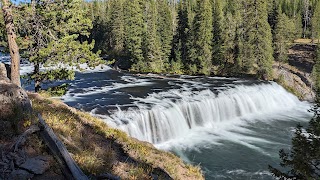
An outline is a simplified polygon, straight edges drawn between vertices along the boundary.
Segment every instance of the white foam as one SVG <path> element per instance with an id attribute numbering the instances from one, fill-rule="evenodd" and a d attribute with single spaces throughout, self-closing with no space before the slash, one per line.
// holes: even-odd
<path id="1" fill-rule="evenodd" d="M 104 72 L 111 69 L 109 66 L 105 65 L 99 65 L 95 67 L 89 67 L 87 63 L 80 64 L 78 67 L 74 66 L 70 66 L 62 64 L 63 63 L 59 63 L 53 66 L 42 66 L 40 67 L 40 71 L 44 71 L 51 70 L 59 68 L 65 68 L 69 70 L 74 70 L 78 72 L 86 73 L 99 72 Z M 28 60 L 22 59 L 21 58 L 20 69 L 20 75 L 26 75 L 32 73 L 34 70 L 34 64 L 27 61 Z M 0 62 L 6 63 L 7 64 L 11 64 L 9 55 L 3 55 L 5 56 L 0 56 Z"/>
<path id="2" fill-rule="evenodd" d="M 107 92 L 119 89 L 133 87 L 144 86 L 148 86 L 153 84 L 153 83 L 146 79 L 138 79 L 132 76 L 122 76 L 121 79 L 126 82 L 122 83 L 113 83 L 110 85 L 105 86 L 101 87 L 93 86 L 95 87 L 82 88 L 82 92 L 80 93 L 73 93 L 73 89 L 72 88 L 65 94 L 67 95 L 62 96 L 62 100 L 63 98 L 65 102 L 71 102 L 76 100 L 77 99 L 81 99 L 81 97 L 97 94 L 102 93 L 107 93 Z"/>
<path id="3" fill-rule="evenodd" d="M 28 62 L 24 59 L 21 59 L 20 68 L 20 75 L 26 75 L 30 73 L 34 70 L 34 66 Z M 10 58 L 11 59 L 9 55 L 2 55 L 4 56 L 0 56 L 0 62 L 6 63 L 7 64 L 11 64 Z"/>
<path id="4" fill-rule="evenodd" d="M 236 175 L 240 175 L 248 177 L 259 176 L 266 176 L 266 175 L 271 177 L 273 175 L 268 171 L 263 170 L 261 171 L 253 172 L 249 172 L 245 170 L 241 169 L 236 169 L 234 170 L 230 170 L 226 172 L 227 174 Z"/>
<path id="5" fill-rule="evenodd" d="M 110 117 L 106 117 L 106 122 L 114 126 L 127 132 L 128 134 L 141 140 L 153 143 L 159 148 L 166 149 L 178 144 L 187 148 L 195 146 L 197 144 L 206 144 L 209 142 L 219 144 L 219 140 L 223 139 L 239 143 L 250 148 L 268 154 L 253 143 L 273 143 L 260 138 L 254 138 L 250 136 L 240 135 L 239 137 L 239 132 L 250 133 L 244 126 L 255 121 L 264 121 L 268 122 L 272 116 L 280 116 L 287 121 L 289 117 L 283 118 L 283 116 L 291 116 L 296 117 L 295 114 L 307 113 L 307 109 L 310 107 L 308 103 L 301 102 L 294 96 L 275 83 L 250 86 L 245 86 L 241 85 L 231 89 L 222 91 L 216 96 L 211 90 L 196 91 L 177 90 L 171 90 L 164 92 L 150 94 L 147 98 L 132 98 L 140 109 L 124 111 L 120 109 Z"/>

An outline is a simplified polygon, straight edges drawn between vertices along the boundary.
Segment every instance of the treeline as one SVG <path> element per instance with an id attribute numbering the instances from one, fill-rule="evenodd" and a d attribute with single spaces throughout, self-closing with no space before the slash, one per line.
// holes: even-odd
<path id="1" fill-rule="evenodd" d="M 99 50 L 117 60 L 120 65 L 128 67 L 133 71 L 144 72 L 161 72 L 214 75 L 230 75 L 253 74 L 260 78 L 267 79 L 272 79 L 272 65 L 274 61 L 286 61 L 289 44 L 296 38 L 302 37 L 306 38 L 319 39 L 319 24 L 320 5 L 319 0 L 189 0 L 175 1 L 171 0 L 106 0 L 90 2 L 86 4 L 91 11 L 91 16 L 93 23 L 93 28 L 91 38 L 95 40 L 95 49 Z"/>

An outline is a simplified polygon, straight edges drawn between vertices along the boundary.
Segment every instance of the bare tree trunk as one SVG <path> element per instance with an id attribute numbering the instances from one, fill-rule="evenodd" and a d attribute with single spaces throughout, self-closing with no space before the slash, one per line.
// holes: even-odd
<path id="1" fill-rule="evenodd" d="M 20 71 L 19 73 L 20 65 L 20 59 L 19 50 L 18 46 L 16 42 L 16 37 L 15 30 L 14 26 L 12 13 L 11 4 L 10 0 L 2 0 L 2 7 L 5 23 L 8 40 L 9 47 L 11 59 L 11 79 L 12 83 L 17 84 L 15 85 L 21 86 L 20 77 Z"/>
<path id="2" fill-rule="evenodd" d="M 41 89 L 41 82 L 39 78 L 37 77 L 35 80 L 35 92 L 39 92 Z M 38 74 L 40 71 L 40 66 L 37 62 L 34 67 L 34 74 Z"/>
<path id="3" fill-rule="evenodd" d="M 304 15 L 304 26 L 303 33 L 303 37 L 306 38 L 307 28 L 308 23 L 309 25 L 310 17 L 309 4 L 309 0 L 304 0 L 304 7 L 303 12 L 304 10 L 303 14 L 304 13 L 303 17 Z"/>

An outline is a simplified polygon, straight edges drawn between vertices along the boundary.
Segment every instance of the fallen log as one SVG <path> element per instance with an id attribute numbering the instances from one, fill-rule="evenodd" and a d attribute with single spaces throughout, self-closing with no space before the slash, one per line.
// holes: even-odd
<path id="1" fill-rule="evenodd" d="M 46 123 L 43 119 L 39 113 L 38 115 L 39 120 L 39 124 L 40 130 L 41 128 L 40 134 L 44 141 L 51 151 L 52 153 L 58 161 L 62 168 L 63 173 L 65 174 L 67 179 L 84 180 L 88 180 L 88 178 L 82 171 L 72 158 L 62 142 L 60 141 L 54 133 L 52 129 Z"/>

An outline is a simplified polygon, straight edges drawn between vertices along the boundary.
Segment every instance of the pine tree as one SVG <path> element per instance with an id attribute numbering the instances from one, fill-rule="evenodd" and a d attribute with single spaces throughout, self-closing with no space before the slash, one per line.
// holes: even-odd
<path id="1" fill-rule="evenodd" d="M 35 89 L 36 91 L 40 90 L 42 82 L 47 80 L 74 79 L 74 71 L 65 68 L 66 65 L 78 68 L 80 63 L 87 63 L 90 67 L 94 67 L 100 63 L 99 52 L 96 54 L 91 51 L 94 46 L 94 42 L 89 44 L 85 39 L 89 36 L 92 25 L 92 21 L 86 17 L 86 13 L 82 6 L 82 0 L 65 1 L 61 0 L 54 1 L 43 0 L 39 1 L 32 1 L 31 5 L 25 7 L 25 11 L 23 13 L 22 24 L 25 29 L 19 31 L 24 31 L 29 40 L 28 47 L 29 51 L 25 55 L 35 66 L 34 72 L 29 77 L 35 81 Z M 56 66 L 55 70 L 40 71 L 40 66 Z"/>
<path id="2" fill-rule="evenodd" d="M 111 50 L 116 56 L 120 56 L 124 53 L 125 41 L 125 34 L 124 5 L 124 0 L 115 0 L 111 1 L 111 16 L 110 20 L 111 32 L 111 40 L 110 38 L 111 44 Z"/>
<path id="3" fill-rule="evenodd" d="M 237 30 L 241 25 L 240 26 L 241 20 L 239 10 L 239 5 L 237 0 L 228 0 L 224 6 L 224 15 L 223 13 L 224 19 L 222 26 L 223 31 L 222 33 L 223 45 L 222 43 L 223 57 L 222 55 L 223 65 L 220 74 L 223 75 L 233 75 L 238 74 L 239 68 L 237 60 L 237 55 L 238 51 L 237 44 Z"/>
<path id="4" fill-rule="evenodd" d="M 223 74 L 221 75 L 230 74 L 236 73 L 234 71 L 234 69 L 236 65 L 236 34 L 237 26 L 236 22 L 237 20 L 235 16 L 236 15 L 231 14 L 231 12 L 229 12 L 225 15 L 224 28 L 223 36 L 224 41 L 222 46 L 223 52 L 222 60 L 224 61 L 224 65 L 221 67 L 223 68 L 221 72 Z"/>
<path id="5" fill-rule="evenodd" d="M 282 13 L 281 2 L 282 1 L 275 0 L 270 1 L 272 2 L 270 6 L 270 8 L 268 16 L 268 21 L 272 30 L 272 34 L 275 34 L 274 31 L 277 24 L 277 20 L 280 12 L 281 13 Z"/>
<path id="6" fill-rule="evenodd" d="M 246 31 L 245 27 L 246 17 L 246 11 L 247 10 L 242 7 L 246 7 L 246 2 L 242 0 L 234 0 L 237 5 L 234 12 L 234 19 L 236 24 L 235 41 L 235 53 L 234 51 L 235 58 L 235 62 L 233 70 L 233 73 L 237 75 L 246 73 L 248 69 L 246 69 L 245 64 L 247 60 L 246 58 L 245 60 L 246 54 L 247 53 L 245 53 L 247 49 L 245 46 L 246 42 Z"/>
<path id="7" fill-rule="evenodd" d="M 318 47 L 316 52 L 315 65 L 314 65 L 312 74 L 314 82 L 315 82 L 315 87 L 313 88 L 317 90 L 317 92 L 320 92 L 320 46 L 318 43 Z"/>
<path id="8" fill-rule="evenodd" d="M 292 18 L 295 24 L 295 38 L 301 38 L 302 36 L 303 29 L 302 28 L 302 17 L 298 15 Z"/>
<path id="9" fill-rule="evenodd" d="M 95 0 L 92 2 L 88 2 L 87 8 L 89 9 L 87 16 L 89 18 L 90 18 L 93 24 L 93 29 L 92 27 L 90 38 L 94 40 L 95 40 L 95 45 L 94 50 L 95 52 L 99 50 L 101 50 L 103 54 L 110 53 L 110 48 L 111 50 L 111 55 L 113 52 L 112 53 L 111 33 L 111 10 L 113 10 L 113 8 L 111 8 L 111 1 L 101 1 Z"/>
<path id="10" fill-rule="evenodd" d="M 0 46 L 4 47 L 4 48 L 8 47 L 7 35 L 6 34 L 6 29 L 4 20 L 3 11 L 0 11 Z"/>
<path id="11" fill-rule="evenodd" d="M 212 61 L 212 41 L 213 37 L 212 28 L 212 8 L 210 0 L 197 0 L 198 4 L 195 18 L 194 19 L 194 32 L 195 34 L 194 41 L 195 57 L 194 62 L 197 67 L 198 71 L 198 73 L 208 75 L 211 73 Z"/>
<path id="12" fill-rule="evenodd" d="M 179 72 L 179 67 L 183 66 L 183 68 L 185 72 L 196 73 L 197 69 L 194 66 L 190 68 L 190 65 L 193 60 L 192 53 L 193 55 L 194 50 L 192 50 L 193 46 L 193 26 L 192 22 L 194 17 L 194 13 L 193 9 L 194 5 L 192 0 L 191 1 L 187 0 L 181 0 L 180 2 L 179 0 L 178 13 L 178 23 L 176 33 L 174 36 L 172 52 L 172 59 L 171 64 L 175 64 L 175 68 L 172 70 Z M 192 69 L 193 71 L 191 72 L 188 70 Z"/>
<path id="13" fill-rule="evenodd" d="M 122 0 L 114 0 L 112 1 L 111 2 L 111 16 L 110 21 L 111 31 L 111 35 L 110 39 L 111 43 L 111 50 L 116 56 L 120 56 L 124 51 L 125 34 L 124 27 L 125 26 L 124 19 L 124 11 L 123 7 L 124 5 L 124 1 Z"/>
<path id="14" fill-rule="evenodd" d="M 143 4 L 141 0 L 128 0 L 126 4 L 127 4 L 125 10 L 125 25 L 126 23 L 125 29 L 126 35 L 125 40 L 125 47 L 127 51 L 127 55 L 128 55 L 133 65 L 132 65 L 131 69 L 134 71 L 146 71 L 146 64 L 144 61 L 143 53 L 142 49 L 143 37 L 144 32 L 143 31 L 144 26 L 143 19 L 142 4 Z"/>
<path id="15" fill-rule="evenodd" d="M 319 44 L 320 42 L 320 2 L 319 0 L 316 4 L 316 5 L 312 18 L 312 37 L 313 39 L 317 39 Z"/>
<path id="16" fill-rule="evenodd" d="M 250 0 L 245 4 L 246 14 L 244 18 L 246 20 L 245 24 L 246 24 L 245 34 L 246 34 L 244 47 L 247 49 L 243 50 L 244 55 L 243 57 L 245 60 L 245 67 L 249 73 L 255 73 L 260 78 L 267 79 L 271 79 L 272 77 L 273 50 L 272 45 L 272 38 L 271 29 L 268 20 L 267 6 L 267 2 L 262 0 Z"/>
<path id="17" fill-rule="evenodd" d="M 173 39 L 173 24 L 172 15 L 173 17 L 172 11 L 171 11 L 169 2 L 166 0 L 157 0 L 157 8 L 158 12 L 157 17 L 158 21 L 157 26 L 157 30 L 160 37 L 161 44 L 162 58 L 167 67 L 168 66 L 169 58 L 171 51 Z"/>
<path id="18" fill-rule="evenodd" d="M 21 86 L 20 77 L 20 61 L 19 48 L 16 42 L 16 35 L 12 12 L 11 6 L 11 2 L 8 0 L 2 0 L 2 6 L 4 22 L 6 29 L 6 31 L 8 43 L 11 59 L 11 73 L 10 78 L 13 84 L 16 84 L 17 86 Z"/>
<path id="19" fill-rule="evenodd" d="M 197 74 L 198 72 L 198 67 L 199 67 L 196 63 L 196 58 L 197 58 L 195 42 L 196 37 L 195 33 L 196 33 L 195 23 L 196 9 L 199 5 L 198 1 L 192 0 L 184 0 L 185 4 L 187 20 L 188 27 L 185 31 L 186 37 L 186 43 L 183 51 L 184 51 L 186 57 L 182 59 L 184 65 L 185 71 L 189 74 Z"/>
<path id="20" fill-rule="evenodd" d="M 253 45 L 249 40 L 249 34 L 254 26 L 254 21 L 256 20 L 251 17 L 249 16 L 253 14 L 252 10 L 253 8 L 252 1 L 240 0 L 239 1 L 240 5 L 241 5 L 238 10 L 239 16 L 240 16 L 242 21 L 239 22 L 241 22 L 237 29 L 236 40 L 236 44 L 238 50 L 237 57 L 237 65 L 241 74 L 246 74 L 250 73 L 253 74 L 254 72 L 254 68 L 256 67 L 255 62 L 253 56 L 253 49 L 254 49 Z"/>
<path id="21" fill-rule="evenodd" d="M 146 29 L 145 31 L 144 46 L 143 50 L 144 50 L 145 61 L 146 61 L 148 69 L 146 69 L 146 71 L 159 73 L 164 71 L 165 69 L 165 63 L 163 59 L 162 60 L 163 57 L 161 49 L 161 42 L 160 37 L 157 30 L 157 21 L 158 17 L 157 6 L 156 2 L 154 0 L 150 0 L 146 2 L 146 21 L 145 25 Z"/>
<path id="22" fill-rule="evenodd" d="M 186 12 L 185 10 L 183 0 L 179 1 L 178 8 L 177 17 L 178 21 L 175 33 L 173 39 L 171 55 L 170 60 L 170 64 L 173 66 L 174 64 L 174 67 L 171 68 L 171 72 L 172 70 L 174 74 L 175 73 L 179 72 L 182 68 L 182 60 L 185 56 L 185 49 L 186 41 L 187 37 L 186 36 L 185 29 L 188 29 L 187 18 Z"/>
<path id="23" fill-rule="evenodd" d="M 274 32 L 275 32 L 274 37 L 274 49 L 275 59 L 278 61 L 283 62 L 287 62 L 288 58 L 289 43 L 293 41 L 294 39 L 294 31 L 295 25 L 293 21 L 288 18 L 285 14 L 280 12 L 277 16 L 277 24 L 276 24 Z"/>
<path id="24" fill-rule="evenodd" d="M 223 18 L 223 13 L 222 9 L 223 9 L 221 0 L 214 0 L 212 1 L 213 13 L 213 31 L 212 50 L 212 61 L 214 66 L 216 66 L 215 69 L 222 69 L 225 61 L 223 57 L 223 50 L 222 48 L 223 44 L 223 40 L 222 38 L 223 34 L 222 30 Z"/>

